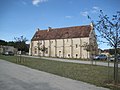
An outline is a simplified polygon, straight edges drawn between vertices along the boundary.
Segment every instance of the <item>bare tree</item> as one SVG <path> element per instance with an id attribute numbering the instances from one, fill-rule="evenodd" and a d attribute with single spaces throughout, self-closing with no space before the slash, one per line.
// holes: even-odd
<path id="1" fill-rule="evenodd" d="M 102 10 L 100 10 L 99 18 L 98 21 L 94 22 L 95 21 L 91 20 L 92 24 L 93 22 L 94 28 L 95 29 L 98 31 L 100 38 L 104 38 L 100 40 L 104 40 L 104 39 L 106 40 L 101 42 L 108 43 L 108 45 L 115 49 L 115 54 L 114 52 L 115 57 L 114 64 L 114 84 L 117 84 L 118 80 L 118 63 L 117 54 L 118 56 L 117 52 L 117 48 L 119 48 L 120 46 L 120 11 L 116 12 L 116 14 L 111 17 L 113 18 L 111 18 L 104 14 Z M 89 16 L 87 17 L 90 19 L 91 19 Z"/>
<path id="2" fill-rule="evenodd" d="M 39 50 L 43 52 L 43 57 L 46 51 L 47 52 L 48 51 L 46 47 L 44 46 L 46 45 L 40 45 L 42 46 L 38 48 Z"/>
<path id="3" fill-rule="evenodd" d="M 89 52 L 90 58 L 92 62 L 93 65 L 93 56 L 97 55 L 98 53 L 97 54 L 98 50 L 98 49 L 95 42 L 91 42 L 89 43 L 90 44 L 86 43 L 83 45 L 85 50 L 88 52 Z M 87 56 L 88 56 L 88 55 L 87 54 Z"/>
<path id="4" fill-rule="evenodd" d="M 19 51 L 28 51 L 28 46 L 27 48 L 26 42 L 29 41 L 25 38 L 27 37 L 21 36 L 19 37 L 14 37 L 15 41 L 15 47 L 18 48 Z"/>

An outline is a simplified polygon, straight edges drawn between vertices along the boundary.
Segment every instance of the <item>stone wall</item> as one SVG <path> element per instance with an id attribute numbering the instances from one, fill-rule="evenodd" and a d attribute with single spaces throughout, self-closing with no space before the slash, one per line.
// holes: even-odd
<path id="1" fill-rule="evenodd" d="M 63 39 L 47 40 L 31 41 L 29 53 L 31 55 L 44 56 L 55 57 L 70 58 L 88 58 L 90 57 L 89 52 L 88 52 L 83 48 L 85 48 L 84 45 L 85 43 L 89 43 L 89 39 L 88 37 L 86 38 L 75 38 Z M 42 51 L 41 48 L 42 48 L 45 47 L 45 51 Z"/>

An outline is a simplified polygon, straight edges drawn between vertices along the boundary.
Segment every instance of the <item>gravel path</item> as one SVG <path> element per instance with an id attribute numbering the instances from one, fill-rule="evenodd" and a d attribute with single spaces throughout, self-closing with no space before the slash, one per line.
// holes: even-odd
<path id="1" fill-rule="evenodd" d="M 95 85 L 88 84 L 83 82 L 70 79 L 62 77 L 55 75 L 40 71 L 23 66 L 8 62 L 0 59 L 0 90 L 110 90 L 105 88 L 95 86 Z"/>
<path id="2" fill-rule="evenodd" d="M 54 58 L 48 57 L 50 58 L 45 57 L 40 57 L 42 58 L 47 60 L 51 60 L 65 62 L 69 62 L 74 63 L 87 64 L 92 64 L 92 62 L 90 61 L 76 60 L 72 59 L 74 60 L 65 59 L 59 58 Z M 96 61 L 98 62 L 93 61 L 94 66 L 95 65 L 104 66 L 108 66 L 108 62 L 104 62 Z M 37 56 L 29 56 L 23 55 L 22 56 L 26 57 L 37 58 L 41 58 Z M 114 67 L 114 63 L 110 62 L 109 65 L 110 67 Z M 120 67 L 120 62 L 118 65 L 119 69 Z"/>

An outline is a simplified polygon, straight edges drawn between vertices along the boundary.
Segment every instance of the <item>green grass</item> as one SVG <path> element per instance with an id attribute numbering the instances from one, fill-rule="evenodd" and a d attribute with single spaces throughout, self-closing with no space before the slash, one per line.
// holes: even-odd
<path id="1" fill-rule="evenodd" d="M 114 88 L 110 86 L 107 86 L 107 84 L 112 82 L 113 80 L 113 69 L 111 66 L 110 68 L 102 66 L 91 65 L 79 64 L 63 62 L 55 61 L 46 60 L 38 58 L 38 59 L 33 58 L 29 58 L 21 57 L 21 61 L 20 62 L 20 57 L 18 56 L 2 56 L 1 54 L 0 58 L 11 62 L 27 66 L 28 67 L 42 71 L 48 72 L 53 74 L 69 78 L 76 80 L 82 81 L 93 84 L 99 86 L 111 88 Z M 119 75 L 119 83 L 120 81 L 120 74 Z M 120 73 L 120 69 L 119 68 L 119 73 Z"/>

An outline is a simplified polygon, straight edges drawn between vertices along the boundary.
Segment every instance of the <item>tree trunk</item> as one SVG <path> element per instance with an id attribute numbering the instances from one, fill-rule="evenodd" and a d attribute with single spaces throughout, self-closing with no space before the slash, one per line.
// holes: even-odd
<path id="1" fill-rule="evenodd" d="M 114 84 L 116 85 L 118 82 L 118 66 L 117 53 L 117 47 L 115 47 L 115 54 L 114 67 Z"/>

